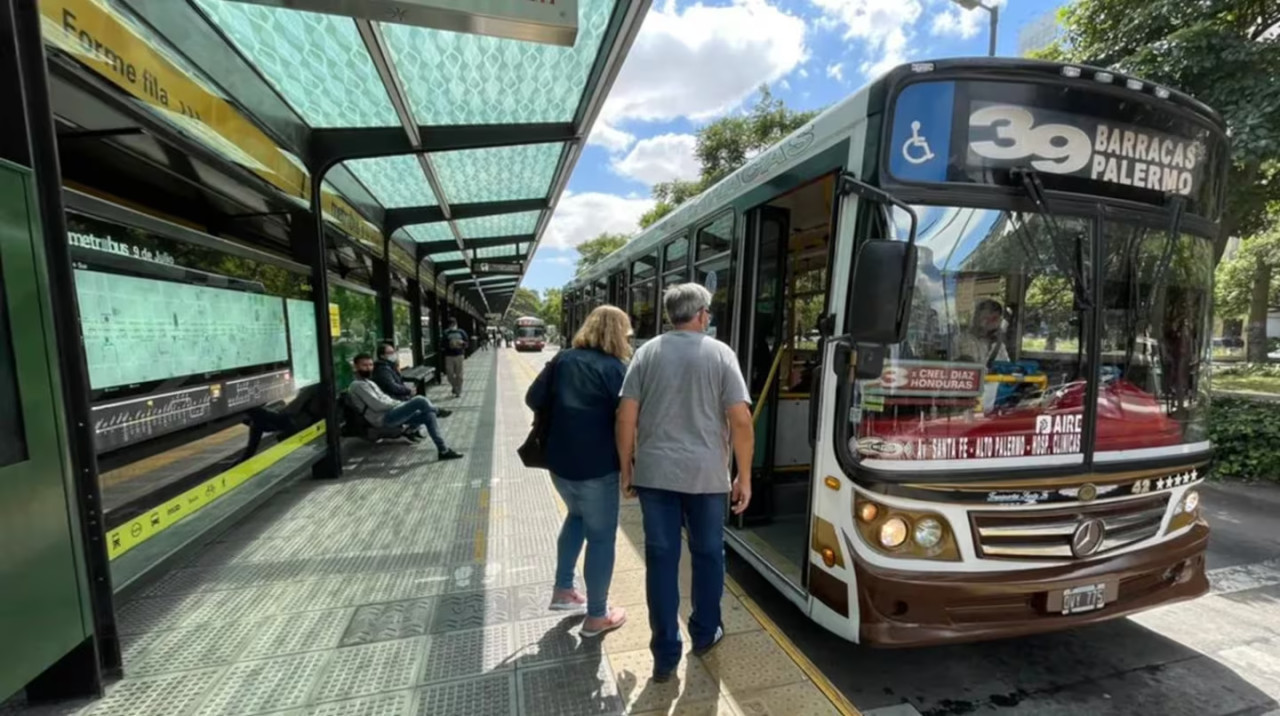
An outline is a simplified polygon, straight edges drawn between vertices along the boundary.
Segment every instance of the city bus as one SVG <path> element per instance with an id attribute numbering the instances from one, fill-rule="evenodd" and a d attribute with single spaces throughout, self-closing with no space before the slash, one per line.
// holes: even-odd
<path id="1" fill-rule="evenodd" d="M 756 436 L 751 507 L 725 524 L 726 542 L 811 619 L 850 641 L 882 646 L 909 646 L 1027 635 L 1107 620 L 1205 593 L 1206 526 L 1198 492 L 1212 454 L 1206 426 L 1212 281 L 1228 158 L 1224 123 L 1212 109 L 1177 91 L 1108 70 L 1018 59 L 958 59 L 904 64 L 834 106 L 699 196 L 691 199 L 565 287 L 563 323 L 572 332 L 593 307 L 608 302 L 629 312 L 638 344 L 668 329 L 660 307 L 664 287 L 696 281 L 712 293 L 710 335 L 734 348 L 749 386 Z"/>
<path id="2" fill-rule="evenodd" d="M 514 348 L 518 351 L 535 351 L 540 352 L 544 349 L 546 340 L 546 329 L 544 321 L 535 317 L 520 317 L 516 321 Z"/>

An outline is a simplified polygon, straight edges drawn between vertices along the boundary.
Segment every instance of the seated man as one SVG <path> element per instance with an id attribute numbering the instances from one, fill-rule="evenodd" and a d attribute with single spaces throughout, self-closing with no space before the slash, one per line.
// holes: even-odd
<path id="1" fill-rule="evenodd" d="M 385 394 L 372 379 L 374 369 L 372 356 L 366 354 L 358 354 L 353 361 L 356 377 L 349 389 L 349 394 L 360 409 L 365 419 L 375 426 L 419 428 L 416 437 L 411 432 L 408 437 L 415 442 L 422 439 L 421 429 L 425 430 L 437 447 L 439 460 L 454 460 L 464 456 L 449 448 L 440 435 L 436 419 L 436 411 L 424 397 L 417 396 L 405 401 L 398 401 Z"/>
<path id="2" fill-rule="evenodd" d="M 416 387 L 407 384 L 398 367 L 398 350 L 394 344 L 388 341 L 381 344 L 379 348 L 379 358 L 375 364 L 372 379 L 387 396 L 402 401 L 407 401 L 413 398 L 417 393 Z M 429 399 L 423 396 L 438 418 L 445 418 L 450 416 L 453 412 L 437 408 Z"/>
<path id="3" fill-rule="evenodd" d="M 324 419 L 324 405 L 322 399 L 321 384 L 316 383 L 301 388 L 290 403 L 281 406 L 271 405 L 252 408 L 246 414 L 246 421 L 250 428 L 250 437 L 242 460 L 247 460 L 255 455 L 264 435 L 270 433 L 275 433 L 278 440 L 282 440 L 296 433 L 301 429 Z"/>
<path id="4" fill-rule="evenodd" d="M 1009 361 L 1002 329 L 1005 308 L 999 302 L 992 299 L 982 299 L 975 307 L 970 327 L 958 337 L 953 355 L 955 359 L 987 365 L 997 361 Z"/>

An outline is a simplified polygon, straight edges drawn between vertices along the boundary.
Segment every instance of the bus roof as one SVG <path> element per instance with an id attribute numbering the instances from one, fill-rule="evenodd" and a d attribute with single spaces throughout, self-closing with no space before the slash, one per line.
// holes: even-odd
<path id="1" fill-rule="evenodd" d="M 542 319 L 535 317 L 521 317 L 516 319 L 516 325 L 541 325 L 544 323 Z"/>

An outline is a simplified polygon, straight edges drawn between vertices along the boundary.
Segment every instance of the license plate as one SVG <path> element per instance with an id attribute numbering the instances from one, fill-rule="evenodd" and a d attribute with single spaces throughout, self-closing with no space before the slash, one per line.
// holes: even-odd
<path id="1" fill-rule="evenodd" d="M 1106 603 L 1106 584 L 1100 583 L 1075 587 L 1063 590 L 1062 599 L 1061 614 L 1066 615 L 1090 611 L 1104 607 Z"/>

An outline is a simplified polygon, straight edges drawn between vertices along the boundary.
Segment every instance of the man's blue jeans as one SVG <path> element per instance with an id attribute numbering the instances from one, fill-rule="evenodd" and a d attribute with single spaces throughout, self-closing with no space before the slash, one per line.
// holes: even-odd
<path id="1" fill-rule="evenodd" d="M 407 426 L 413 428 L 425 426 L 430 437 L 440 452 L 448 449 L 440 434 L 436 414 L 436 410 L 424 396 L 415 396 L 388 411 L 383 418 L 383 425 L 387 427 Z"/>
<path id="2" fill-rule="evenodd" d="M 725 565 L 723 534 L 727 497 L 725 493 L 692 494 L 651 488 L 637 488 L 642 510 L 645 539 L 646 587 L 655 671 L 661 673 L 673 671 L 679 663 L 682 651 L 678 622 L 679 600 L 679 563 L 681 552 L 681 527 L 686 527 L 692 562 L 692 612 L 688 627 L 696 649 L 712 644 L 721 623 L 721 598 L 723 593 Z"/>
<path id="3" fill-rule="evenodd" d="M 588 616 L 602 618 L 608 616 L 608 593 L 614 569 L 616 533 L 618 527 L 620 495 L 619 474 L 613 473 L 602 477 L 585 480 L 569 480 L 552 475 L 554 486 L 566 504 L 567 514 L 558 539 L 558 556 L 555 584 L 556 589 L 573 589 L 575 567 L 585 539 L 586 549 L 584 572 L 588 603 Z"/>

